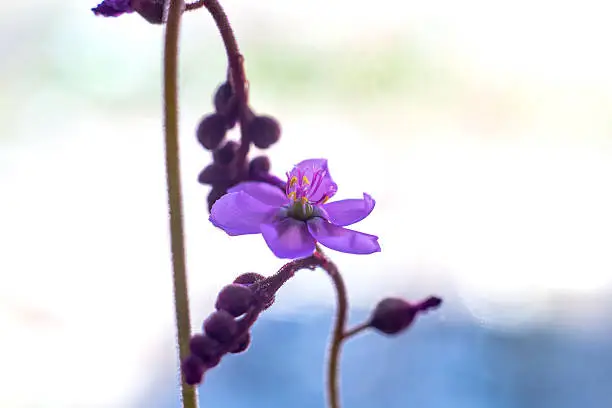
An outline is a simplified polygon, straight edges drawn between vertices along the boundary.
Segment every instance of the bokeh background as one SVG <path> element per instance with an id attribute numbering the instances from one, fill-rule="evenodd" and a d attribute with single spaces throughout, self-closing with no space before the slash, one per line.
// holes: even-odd
<path id="1" fill-rule="evenodd" d="M 602 0 L 425 1 L 223 0 L 245 55 L 254 109 L 279 117 L 283 126 L 283 140 L 268 152 L 279 175 L 304 158 L 327 156 L 342 199 L 372 193 L 378 206 L 358 229 L 379 235 L 383 252 L 364 257 L 330 253 L 343 272 L 351 295 L 353 323 L 362 320 L 381 297 L 400 296 L 416 300 L 435 293 L 446 300 L 443 308 L 422 318 L 409 332 L 392 339 L 369 333 L 346 344 L 342 369 L 345 407 L 496 408 L 598 408 L 612 405 L 612 301 L 612 71 L 610 3 Z M 0 407 L 178 408 L 161 118 L 160 82 L 162 28 L 149 26 L 137 14 L 109 20 L 92 16 L 93 1 L 28 0 L 2 3 L 0 21 Z M 303 270 L 281 290 L 276 303 L 256 324 L 249 352 L 228 358 L 209 374 L 199 393 L 203 407 L 323 407 L 323 365 L 334 300 L 326 275 Z M 202 10 L 184 17 L 181 62 L 181 129 L 189 275 L 195 331 L 212 308 L 216 292 L 237 275 L 250 270 L 270 275 L 281 266 L 258 236 L 230 238 L 207 222 L 206 188 L 195 181 L 210 156 L 197 143 L 193 132 L 200 117 L 211 109 L 212 92 L 225 76 L 224 52 L 211 18 Z"/>

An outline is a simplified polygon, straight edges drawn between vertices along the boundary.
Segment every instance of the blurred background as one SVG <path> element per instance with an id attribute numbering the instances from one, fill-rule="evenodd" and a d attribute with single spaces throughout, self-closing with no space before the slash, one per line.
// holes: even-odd
<path id="1" fill-rule="evenodd" d="M 327 157 L 341 198 L 360 197 L 365 190 L 377 200 L 377 208 L 357 229 L 381 236 L 382 253 L 361 257 L 329 252 L 345 274 L 352 305 L 351 322 L 361 322 L 381 297 L 398 296 L 416 300 L 434 293 L 447 302 L 401 336 L 389 339 L 370 332 L 346 344 L 342 365 L 344 407 L 497 408 L 609 407 L 612 402 L 612 301 L 612 72 L 610 3 L 605 1 L 499 0 L 357 2 L 346 0 L 251 1 L 223 0 L 245 55 L 254 109 L 278 117 L 284 127 L 281 142 L 268 151 L 279 176 L 304 158 Z M 0 407 L 108 407 L 113 408 L 178 407 L 161 116 L 161 27 L 149 26 L 136 14 L 107 19 L 92 16 L 96 1 L 28 0 L 4 3 L 0 15 L 0 403 Z M 249 352 L 225 358 L 199 389 L 203 407 L 324 407 L 323 365 L 334 302 L 333 292 L 323 272 L 302 271 L 281 290 L 274 306 L 256 324 Z M 272 274 L 281 266 L 258 236 L 230 238 L 207 222 L 206 188 L 196 182 L 197 174 L 211 159 L 194 138 L 197 120 L 212 109 L 212 93 L 225 76 L 225 55 L 211 18 L 203 10 L 185 16 L 182 37 L 181 72 L 181 133 L 189 273 L 194 331 L 212 309 L 217 291 L 244 271 Z"/>

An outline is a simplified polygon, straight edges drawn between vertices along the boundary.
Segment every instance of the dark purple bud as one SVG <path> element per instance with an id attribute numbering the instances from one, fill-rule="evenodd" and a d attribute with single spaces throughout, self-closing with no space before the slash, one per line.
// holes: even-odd
<path id="1" fill-rule="evenodd" d="M 216 305 L 215 304 L 216 309 L 226 311 L 236 318 L 247 312 L 253 303 L 254 299 L 253 291 L 245 285 L 237 284 L 232 284 L 224 287 L 220 292 L 217 298 Z"/>
<path id="2" fill-rule="evenodd" d="M 204 323 L 203 327 L 207 336 L 221 343 L 227 343 L 231 341 L 238 331 L 238 324 L 232 315 L 228 312 L 224 310 L 217 310 L 208 317 Z"/>
<path id="3" fill-rule="evenodd" d="M 133 9 L 151 24 L 160 24 L 165 23 L 166 5 L 164 0 L 131 0 L 131 2 Z"/>
<path id="4" fill-rule="evenodd" d="M 191 353 L 199 358 L 206 367 L 211 368 L 218 364 L 222 355 L 222 346 L 218 341 L 206 335 L 196 334 L 190 340 L 190 349 Z"/>
<path id="5" fill-rule="evenodd" d="M 198 181 L 202 184 L 216 185 L 217 184 L 229 184 L 232 179 L 232 175 L 235 175 L 235 171 L 231 171 L 231 169 L 226 166 L 214 163 L 207 166 L 202 170 L 198 176 Z"/>
<path id="6" fill-rule="evenodd" d="M 107 17 L 116 17 L 125 13 L 130 13 L 135 10 L 132 8 L 130 0 L 104 0 L 96 7 L 92 9 L 95 15 Z"/>
<path id="7" fill-rule="evenodd" d="M 265 278 L 263 275 L 256 273 L 252 272 L 248 272 L 240 275 L 232 282 L 234 283 L 246 285 L 249 285 L 259 281 Z"/>
<path id="8" fill-rule="evenodd" d="M 246 131 L 250 140 L 254 143 L 255 146 L 262 149 L 266 149 L 279 140 L 281 133 L 280 123 L 274 118 L 270 116 L 254 116 L 246 127 Z"/>
<path id="9" fill-rule="evenodd" d="M 226 165 L 230 164 L 234 158 L 240 146 L 240 144 L 234 141 L 230 141 L 226 142 L 223 146 L 213 151 L 213 158 L 214 162 L 219 164 Z"/>
<path id="10" fill-rule="evenodd" d="M 238 102 L 233 93 L 231 86 L 228 82 L 224 82 L 216 89 L 213 101 L 216 112 L 223 115 L 225 117 L 227 126 L 230 129 L 234 127 L 238 119 L 239 110 L 238 107 Z"/>
<path id="11" fill-rule="evenodd" d="M 249 174 L 255 177 L 262 174 L 267 174 L 270 170 L 271 166 L 270 159 L 266 156 L 260 156 L 251 160 L 249 166 Z"/>
<path id="12" fill-rule="evenodd" d="M 392 335 L 397 334 L 409 327 L 418 313 L 437 307 L 442 303 L 441 299 L 436 297 L 430 297 L 424 301 L 415 305 L 399 298 L 386 298 L 379 302 L 372 315 L 370 322 L 371 327 L 383 333 Z"/>
<path id="13" fill-rule="evenodd" d="M 204 148 L 211 150 L 216 149 L 224 138 L 228 129 L 225 117 L 222 115 L 217 113 L 213 113 L 203 117 L 200 122 L 197 128 L 196 133 L 198 140 Z"/>
<path id="14" fill-rule="evenodd" d="M 249 286 L 262 280 L 266 278 L 262 275 L 254 272 L 251 272 L 240 275 L 234 281 L 234 283 L 245 285 Z M 263 310 L 267 309 L 273 304 L 275 300 L 275 296 L 271 296 L 268 300 L 264 305 Z"/>
<path id="15" fill-rule="evenodd" d="M 181 369 L 183 373 L 184 377 L 186 383 L 190 385 L 195 385 L 201 383 L 203 379 L 205 368 L 204 364 L 200 358 L 192 354 L 186 358 L 182 361 L 181 365 Z"/>
<path id="16" fill-rule="evenodd" d="M 224 186 L 216 186 L 212 188 L 207 197 L 207 198 L 209 213 L 212 208 L 215 202 L 227 193 L 227 188 Z"/>
<path id="17" fill-rule="evenodd" d="M 243 335 L 242 335 L 235 347 L 230 350 L 230 354 L 231 353 L 235 354 L 244 352 L 249 346 L 251 341 L 251 337 L 249 332 L 247 332 Z"/>

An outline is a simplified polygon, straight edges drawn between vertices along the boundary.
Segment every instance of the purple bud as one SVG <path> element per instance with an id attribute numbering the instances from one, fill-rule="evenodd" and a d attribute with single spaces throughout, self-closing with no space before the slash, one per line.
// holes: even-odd
<path id="1" fill-rule="evenodd" d="M 249 346 L 251 341 L 251 337 L 249 332 L 247 332 L 243 335 L 242 335 L 238 342 L 236 346 L 230 350 L 230 354 L 231 353 L 235 354 L 244 352 Z"/>
<path id="2" fill-rule="evenodd" d="M 217 148 L 225 136 L 228 128 L 225 117 L 222 115 L 217 113 L 213 113 L 203 117 L 200 122 L 197 128 L 196 133 L 198 140 L 205 149 L 212 150 Z"/>
<path id="3" fill-rule="evenodd" d="M 252 272 L 248 272 L 237 277 L 234 281 L 234 283 L 245 285 L 249 286 L 262 280 L 266 278 L 262 275 L 257 273 Z M 273 304 L 275 300 L 275 296 L 271 296 L 268 300 L 264 305 L 263 310 L 268 309 Z"/>
<path id="4" fill-rule="evenodd" d="M 134 10 L 146 20 L 152 24 L 160 24 L 165 23 L 165 18 L 166 9 L 165 0 L 131 0 L 131 4 Z"/>
<path id="5" fill-rule="evenodd" d="M 256 273 L 252 272 L 248 272 L 240 275 L 232 282 L 234 283 L 248 285 L 255 283 L 265 278 L 263 275 Z"/>
<path id="6" fill-rule="evenodd" d="M 220 343 L 208 336 L 200 334 L 197 334 L 192 337 L 190 341 L 190 349 L 191 353 L 199 358 L 206 367 L 212 368 L 218 364 L 222 355 L 222 347 Z"/>
<path id="7" fill-rule="evenodd" d="M 203 379 L 205 368 L 203 361 L 198 357 L 192 354 L 186 358 L 182 361 L 181 365 L 181 369 L 183 373 L 185 382 L 190 385 L 195 385 L 201 383 Z"/>
<path id="8" fill-rule="evenodd" d="M 241 144 L 231 140 L 226 142 L 223 146 L 213 152 L 213 158 L 214 162 L 224 165 L 231 163 L 235 156 Z"/>
<path id="9" fill-rule="evenodd" d="M 249 167 L 249 174 L 252 176 L 256 176 L 261 174 L 265 174 L 269 172 L 271 167 L 270 159 L 266 156 L 260 156 L 251 160 Z"/>
<path id="10" fill-rule="evenodd" d="M 225 310 L 233 316 L 238 317 L 247 312 L 253 303 L 254 299 L 254 295 L 251 289 L 249 289 L 246 285 L 236 284 L 232 284 L 224 287 L 218 295 L 215 307 L 219 310 Z"/>
<path id="11" fill-rule="evenodd" d="M 262 149 L 266 149 L 279 140 L 281 133 L 280 123 L 274 118 L 270 116 L 255 116 L 248 124 L 245 130 L 248 134 L 249 139 L 253 142 L 255 146 Z"/>
<path id="12" fill-rule="evenodd" d="M 235 176 L 236 171 L 232 169 L 228 166 L 221 165 L 221 164 L 214 163 L 205 167 L 200 173 L 198 177 L 198 181 L 202 184 L 209 184 L 209 185 L 225 183 L 225 184 L 229 184 L 232 180 L 232 176 L 236 177 Z"/>
<path id="13" fill-rule="evenodd" d="M 203 327 L 206 334 L 211 338 L 221 343 L 227 343 L 231 341 L 238 331 L 238 324 L 231 314 L 224 310 L 219 310 L 212 313 L 206 320 Z"/>
<path id="14" fill-rule="evenodd" d="M 227 124 L 228 130 L 234 127 L 238 120 L 239 110 L 238 102 L 234 94 L 231 86 L 229 82 L 224 82 L 219 86 L 215 92 L 213 101 L 216 112 L 224 116 Z"/>
<path id="15" fill-rule="evenodd" d="M 383 333 L 392 335 L 397 334 L 409 327 L 418 313 L 437 307 L 441 304 L 441 299 L 436 297 L 431 297 L 420 303 L 414 305 L 400 298 L 386 298 L 379 302 L 372 315 L 370 322 L 371 327 Z"/>

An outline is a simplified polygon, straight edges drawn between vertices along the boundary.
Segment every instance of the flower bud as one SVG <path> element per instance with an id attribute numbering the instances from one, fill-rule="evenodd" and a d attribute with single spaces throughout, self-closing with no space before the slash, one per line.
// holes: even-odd
<path id="1" fill-rule="evenodd" d="M 222 115 L 217 113 L 213 113 L 203 117 L 200 122 L 197 128 L 196 133 L 198 140 L 204 148 L 211 150 L 216 149 L 226 135 L 227 127 L 226 118 Z"/>
<path id="2" fill-rule="evenodd" d="M 265 278 L 263 275 L 253 272 L 249 272 L 239 275 L 233 282 L 233 283 L 246 285 L 249 285 L 259 281 Z"/>
<path id="3" fill-rule="evenodd" d="M 215 163 L 214 163 L 207 166 L 202 170 L 198 176 L 198 181 L 202 184 L 216 185 L 221 184 L 228 184 L 232 180 L 232 176 L 235 176 L 229 167 Z"/>
<path id="4" fill-rule="evenodd" d="M 403 299 L 395 298 L 386 298 L 379 302 L 372 315 L 370 322 L 371 327 L 383 333 L 392 335 L 397 334 L 409 327 L 418 313 L 437 307 L 441 304 L 442 300 L 436 297 L 430 297 L 424 301 L 415 305 L 411 304 Z"/>
<path id="5" fill-rule="evenodd" d="M 247 132 L 249 139 L 253 142 L 255 146 L 261 149 L 266 149 L 279 140 L 281 133 L 280 123 L 274 118 L 270 116 L 255 116 L 247 125 L 245 131 Z"/>
<path id="6" fill-rule="evenodd" d="M 189 344 L 191 353 L 199 358 L 206 367 L 212 368 L 218 364 L 222 355 L 221 348 L 221 344 L 216 340 L 206 335 L 198 334 L 192 337 Z"/>
<path id="7" fill-rule="evenodd" d="M 236 334 L 238 330 L 238 324 L 231 314 L 224 310 L 217 310 L 210 315 L 206 320 L 203 327 L 207 336 L 221 343 L 229 343 Z"/>
<path id="8" fill-rule="evenodd" d="M 150 23 L 153 24 L 160 24 L 165 23 L 166 11 L 166 7 L 165 3 L 169 3 L 162 0 L 131 0 L 130 2 L 134 10 Z"/>
<path id="9" fill-rule="evenodd" d="M 239 284 L 245 285 L 249 286 L 262 280 L 266 278 L 262 275 L 257 273 L 252 272 L 248 272 L 237 277 L 234 281 L 234 283 Z M 265 310 L 272 306 L 275 300 L 275 296 L 271 296 L 268 300 L 263 306 L 263 310 Z"/>
<path id="10" fill-rule="evenodd" d="M 260 156 L 251 160 L 249 166 L 249 173 L 252 177 L 256 177 L 262 174 L 267 174 L 270 170 L 271 166 L 270 159 L 266 156 Z"/>
<path id="11" fill-rule="evenodd" d="M 186 383 L 190 385 L 194 385 L 198 384 L 202 382 L 205 369 L 204 364 L 200 358 L 192 354 L 191 354 L 181 362 L 181 369 L 183 373 L 184 377 Z"/>
<path id="12" fill-rule="evenodd" d="M 213 158 L 214 162 L 219 164 L 226 165 L 230 164 L 234 158 L 241 144 L 231 140 L 226 142 L 223 146 L 213 151 Z"/>
<path id="13" fill-rule="evenodd" d="M 249 332 L 247 332 L 243 335 L 242 335 L 238 342 L 236 346 L 230 350 L 230 353 L 236 354 L 239 353 L 246 351 L 246 350 L 250 344 L 251 340 L 251 337 Z"/>
<path id="14" fill-rule="evenodd" d="M 229 82 L 224 82 L 219 86 L 215 92 L 213 101 L 216 112 L 224 116 L 225 118 L 228 129 L 230 129 L 234 127 L 238 119 L 239 110 L 238 107 L 238 102 L 234 94 L 231 86 Z"/>
<path id="15" fill-rule="evenodd" d="M 223 310 L 235 317 L 238 317 L 247 312 L 253 303 L 254 299 L 254 295 L 251 289 L 244 285 L 238 284 L 232 284 L 224 287 L 218 295 L 215 307 L 218 310 Z"/>

